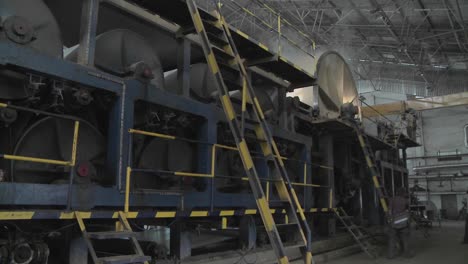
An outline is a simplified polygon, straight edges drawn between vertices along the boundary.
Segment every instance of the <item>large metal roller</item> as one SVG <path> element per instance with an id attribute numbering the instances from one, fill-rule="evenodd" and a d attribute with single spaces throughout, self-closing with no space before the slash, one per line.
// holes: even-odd
<path id="1" fill-rule="evenodd" d="M 74 131 L 74 122 L 70 120 L 58 119 L 48 117 L 39 120 L 28 127 L 19 139 L 14 150 L 14 155 L 44 158 L 49 159 L 66 161 L 70 160 L 72 151 L 72 143 Z M 75 167 L 76 176 L 75 181 L 80 182 L 88 182 L 92 181 L 102 184 L 110 184 L 112 180 L 109 174 L 102 173 L 104 169 L 106 142 L 104 137 L 96 128 L 86 121 L 81 121 L 78 139 L 77 154 L 77 163 Z M 64 166 L 20 161 L 16 161 L 12 163 L 12 180 L 16 182 L 41 183 L 47 184 L 52 183 L 67 183 L 69 175 L 70 168 Z"/>
<path id="2" fill-rule="evenodd" d="M 203 101 L 210 101 L 215 99 L 217 94 L 217 90 L 215 80 L 206 63 L 197 63 L 190 66 L 190 93 L 193 98 Z M 165 80 L 166 84 L 165 89 L 172 93 L 182 95 L 182 91 L 178 83 L 177 75 L 179 71 L 175 70 L 166 73 Z"/>
<path id="3" fill-rule="evenodd" d="M 295 92 L 294 95 L 299 96 L 300 100 L 317 110 L 319 117 L 332 119 L 339 117 L 342 113 L 343 107 L 351 104 L 358 107 L 358 94 L 352 73 L 348 65 L 343 57 L 334 51 L 323 53 L 319 59 L 317 65 L 317 79 L 318 89 L 314 89 L 304 88 Z"/>
<path id="4" fill-rule="evenodd" d="M 157 54 L 165 71 L 174 70 L 177 66 L 177 41 L 173 33 L 145 22 L 126 12 L 123 12 L 106 1 L 101 1 L 99 11 L 99 22 L 97 26 L 97 35 L 116 29 L 126 29 L 144 37 L 146 42 L 148 42 Z M 64 45 L 68 47 L 73 47 L 79 43 L 81 14 L 83 0 L 44 0 L 57 19 L 61 28 L 63 37 Z M 192 47 L 192 61 L 199 61 L 203 58 L 203 54 L 200 48 Z"/>
<path id="5" fill-rule="evenodd" d="M 39 0 L 0 0 L 0 41 L 6 41 L 29 47 L 44 54 L 54 57 L 61 58 L 63 54 L 63 46 L 60 31 L 57 23 L 53 15 L 43 1 Z M 16 73 L 6 70 L 0 70 L 0 98 L 10 100 L 27 98 L 32 92 L 26 86 L 27 78 L 25 75 Z"/>
<path id="6" fill-rule="evenodd" d="M 217 98 L 217 90 L 214 77 L 205 63 L 197 63 L 190 66 L 190 93 L 191 97 L 197 100 L 207 102 L 214 102 Z M 273 117 L 278 115 L 278 90 L 274 87 L 267 85 L 258 85 L 254 87 L 256 95 L 258 99 L 263 111 L 268 118 Z M 182 93 L 181 89 L 178 83 L 177 75 L 178 73 L 176 70 L 165 73 L 165 89 L 173 93 L 181 95 Z M 231 91 L 231 97 L 240 101 L 242 97 L 240 91 Z"/>
<path id="7" fill-rule="evenodd" d="M 152 83 L 159 88 L 164 87 L 164 80 L 162 66 L 158 55 L 149 42 L 145 38 L 130 30 L 124 29 L 116 29 L 103 33 L 96 37 L 95 66 L 102 70 L 121 77 L 132 75 L 134 70 L 133 66 L 139 63 L 143 63 L 152 71 Z M 79 46 L 75 46 L 67 57 L 65 58 L 76 62 Z"/>

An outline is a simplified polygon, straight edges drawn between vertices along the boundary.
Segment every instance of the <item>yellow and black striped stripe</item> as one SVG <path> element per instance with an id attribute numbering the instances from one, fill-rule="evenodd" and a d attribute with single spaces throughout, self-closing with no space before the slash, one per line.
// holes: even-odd
<path id="1" fill-rule="evenodd" d="M 182 218 L 218 217 L 236 217 L 246 215 L 256 215 L 259 213 L 258 209 L 224 209 L 222 210 L 193 210 L 188 212 L 184 211 L 131 211 L 126 213 L 128 219 L 159 219 Z M 33 210 L 29 211 L 0 211 L 0 221 L 13 220 L 69 220 L 76 219 L 75 212 L 55 210 Z M 118 219 L 118 211 L 102 211 L 87 211 L 79 212 L 82 219 Z M 306 211 L 309 213 L 318 213 L 333 212 L 336 208 L 313 208 Z M 285 214 L 287 210 L 280 208 L 270 209 L 271 214 Z"/>

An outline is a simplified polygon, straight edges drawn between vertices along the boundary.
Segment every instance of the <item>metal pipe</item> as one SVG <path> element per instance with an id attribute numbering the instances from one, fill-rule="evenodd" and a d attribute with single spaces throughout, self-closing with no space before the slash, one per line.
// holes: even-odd
<path id="1" fill-rule="evenodd" d="M 454 176 L 454 174 L 441 174 L 423 175 L 425 176 L 417 175 L 409 175 L 408 178 L 411 179 L 423 179 L 421 180 L 430 179 L 444 179 L 448 178 L 461 179 L 466 179 L 468 178 L 468 174 L 462 173 L 463 176 Z"/>
<path id="2" fill-rule="evenodd" d="M 421 156 L 407 157 L 407 159 L 431 159 L 447 157 L 459 157 L 468 156 L 468 153 L 461 153 L 459 154 L 447 156 L 433 155 Z"/>
<path id="3" fill-rule="evenodd" d="M 66 161 L 47 159 L 39 158 L 24 156 L 20 156 L 4 154 L 0 154 L 0 158 L 2 158 L 8 160 L 24 161 L 28 162 L 41 163 L 56 165 L 69 166 L 71 165 L 70 161 Z"/>
<path id="4" fill-rule="evenodd" d="M 422 171 L 441 170 L 446 169 L 452 169 L 463 168 L 468 167 L 468 163 L 460 163 L 456 164 L 446 164 L 432 165 L 416 167 L 413 168 L 413 171 L 417 172 Z"/>
<path id="5" fill-rule="evenodd" d="M 132 168 L 128 167 L 127 166 L 126 173 L 126 178 L 125 193 L 124 210 L 125 213 L 128 213 L 129 211 L 129 207 L 130 189 L 130 179 L 132 171 Z"/>

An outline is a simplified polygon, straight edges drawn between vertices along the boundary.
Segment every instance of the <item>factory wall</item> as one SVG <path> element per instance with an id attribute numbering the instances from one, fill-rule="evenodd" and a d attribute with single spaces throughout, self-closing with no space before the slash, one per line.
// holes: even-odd
<path id="1" fill-rule="evenodd" d="M 447 209 L 452 211 L 447 214 L 453 214 L 462 208 L 462 201 L 464 197 L 468 197 L 466 193 L 468 189 L 468 166 L 460 165 L 468 163 L 468 155 L 467 136 L 465 131 L 468 124 L 468 109 L 465 105 L 460 107 L 442 108 L 433 110 L 429 110 L 420 112 L 419 124 L 421 128 L 419 141 L 423 146 L 408 150 L 408 167 L 411 177 L 410 186 L 414 186 L 416 180 L 419 187 L 430 191 L 422 191 L 418 192 L 418 197 L 422 200 L 430 200 L 436 205 L 438 209 Z M 445 165 L 447 164 L 459 164 L 461 167 L 453 169 L 441 169 L 433 168 L 423 171 L 415 171 L 414 168 L 425 166 L 432 166 Z M 451 209 L 442 207 L 455 207 Z"/>

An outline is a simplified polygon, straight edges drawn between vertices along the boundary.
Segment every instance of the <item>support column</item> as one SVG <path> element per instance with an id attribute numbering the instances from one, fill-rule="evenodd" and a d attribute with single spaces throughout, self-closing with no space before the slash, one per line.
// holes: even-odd
<path id="1" fill-rule="evenodd" d="M 171 225 L 170 232 L 170 252 L 171 256 L 175 257 L 179 260 L 182 260 L 186 258 L 191 256 L 191 248 L 192 248 L 190 236 L 190 232 L 186 231 L 185 225 L 181 221 L 177 221 Z"/>
<path id="2" fill-rule="evenodd" d="M 286 95 L 287 93 L 285 88 L 281 88 L 279 89 L 278 90 L 278 107 L 280 115 L 279 116 L 279 126 L 283 129 L 290 131 L 293 131 L 293 129 L 290 129 L 289 125 L 288 114 L 286 110 Z"/>
<path id="3" fill-rule="evenodd" d="M 255 248 L 257 239 L 257 232 L 255 220 L 252 216 L 248 215 L 246 215 L 241 218 L 239 226 L 239 237 L 240 247 L 246 250 L 251 250 Z"/>
<path id="4" fill-rule="evenodd" d="M 95 51 L 95 42 L 97 23 L 98 22 L 99 0 L 83 0 L 80 34 L 80 43 L 78 52 L 78 56 L 77 60 L 78 64 L 92 66 L 94 65 Z"/>
<path id="5" fill-rule="evenodd" d="M 80 236 L 75 238 L 70 241 L 69 248 L 69 262 L 67 263 L 74 264 L 87 264 L 88 262 L 88 248 L 84 239 L 84 238 Z"/>
<path id="6" fill-rule="evenodd" d="M 403 171 L 401 172 L 403 183 L 403 185 L 408 193 L 409 193 L 409 173 L 404 173 Z M 405 147 L 404 149 L 403 147 L 402 152 L 403 165 L 405 169 L 408 169 L 407 156 L 407 152 Z"/>
<path id="7" fill-rule="evenodd" d="M 135 95 L 142 89 L 141 84 L 137 81 L 128 81 L 122 85 L 122 90 L 111 109 L 109 116 L 109 124 L 107 144 L 107 166 L 110 174 L 115 176 L 116 184 L 121 190 L 125 185 L 125 177 L 124 177 L 128 161 L 128 156 L 130 135 L 128 132 L 130 128 L 133 128 Z"/>
<path id="8" fill-rule="evenodd" d="M 177 40 L 177 78 L 179 89 L 183 97 L 190 97 L 190 75 L 191 53 L 191 43 L 187 39 L 183 37 L 179 37 Z"/>
<path id="9" fill-rule="evenodd" d="M 198 130 L 198 136 L 197 140 L 208 143 L 210 144 L 197 144 L 197 150 L 198 148 L 197 155 L 198 159 L 197 172 L 205 174 L 211 173 L 212 167 L 212 155 L 213 145 L 216 144 L 217 136 L 217 129 L 216 120 L 212 116 L 207 116 L 208 119 L 202 124 Z M 192 180 L 199 191 L 204 191 L 208 196 L 209 206 L 212 211 L 216 206 L 214 196 L 216 192 L 215 182 L 214 178 L 210 178 L 192 177 Z M 197 204 L 192 202 L 192 205 Z"/>
<path id="10" fill-rule="evenodd" d="M 321 178 L 319 184 L 329 186 L 329 188 L 321 188 L 318 207 L 322 207 L 326 208 L 330 207 L 335 207 L 335 202 L 334 195 L 335 197 L 334 184 L 334 169 L 327 169 L 322 173 L 320 174 Z M 321 152 L 323 156 L 323 165 L 324 165 L 330 168 L 334 168 L 334 142 L 332 136 L 322 136 L 319 142 L 320 153 Z M 333 236 L 336 232 L 336 222 L 334 214 L 329 214 L 322 216 L 319 220 L 319 232 L 326 236 Z"/>
<path id="11" fill-rule="evenodd" d="M 303 160 L 308 164 L 305 164 L 305 168 L 306 172 L 304 176 L 306 178 L 304 182 L 304 183 L 308 184 L 312 184 L 312 166 L 309 164 L 314 162 L 311 157 L 311 146 L 306 145 L 305 147 L 304 145 L 303 156 Z M 313 206 L 313 189 L 310 187 L 305 187 L 304 196 L 304 209 L 305 211 L 309 211 Z"/>

